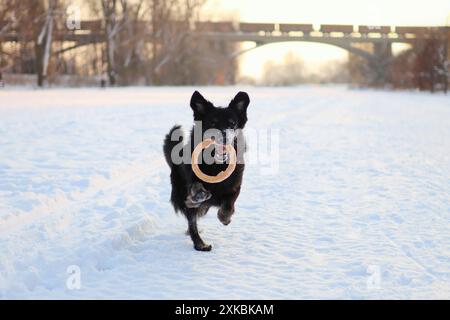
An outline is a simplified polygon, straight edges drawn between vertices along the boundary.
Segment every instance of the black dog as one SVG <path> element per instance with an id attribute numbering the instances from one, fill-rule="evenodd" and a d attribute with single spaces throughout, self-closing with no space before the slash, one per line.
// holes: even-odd
<path id="1" fill-rule="evenodd" d="M 211 206 L 219 207 L 218 218 L 224 225 L 228 225 L 235 210 L 234 205 L 240 192 L 244 168 L 243 155 L 245 147 L 242 131 L 247 121 L 247 108 L 250 102 L 248 94 L 244 92 L 239 92 L 226 108 L 215 107 L 212 103 L 206 100 L 200 93 L 195 91 L 191 99 L 190 105 L 194 112 L 195 123 L 191 132 L 190 141 L 181 149 L 174 149 L 182 143 L 183 138 L 180 132 L 181 126 L 174 126 L 166 137 L 164 143 L 164 151 L 165 157 L 171 169 L 171 182 L 172 186 L 171 201 L 176 212 L 182 211 L 188 221 L 188 231 L 196 250 L 203 251 L 211 251 L 211 245 L 205 244 L 198 233 L 197 224 L 197 218 L 205 215 Z M 195 141 L 194 131 L 199 130 L 201 125 L 201 139 L 205 138 L 204 135 L 207 130 L 214 129 L 221 134 L 213 136 L 224 145 L 226 143 L 233 144 L 238 156 L 236 168 L 228 178 L 219 183 L 207 183 L 198 179 L 193 172 L 190 161 L 190 156 L 194 148 L 201 141 Z M 213 176 L 226 169 L 228 165 L 227 161 L 228 157 L 223 148 L 216 145 L 204 150 L 203 154 L 210 154 L 214 160 L 208 164 L 206 160 L 198 165 L 205 174 Z M 187 151 L 189 162 L 184 161 L 180 163 L 173 160 L 173 156 L 183 156 Z"/>

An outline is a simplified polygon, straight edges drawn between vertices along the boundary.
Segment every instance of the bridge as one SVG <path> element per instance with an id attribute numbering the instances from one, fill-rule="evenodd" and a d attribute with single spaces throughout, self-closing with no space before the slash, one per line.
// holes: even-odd
<path id="1" fill-rule="evenodd" d="M 450 41 L 450 27 L 390 26 L 346 25 L 339 25 L 323 24 L 319 26 L 308 24 L 240 23 L 236 26 L 228 22 L 202 22 L 195 27 L 204 37 L 216 40 L 239 42 L 249 41 L 255 43 L 252 48 L 236 51 L 231 55 L 234 57 L 267 44 L 285 42 L 310 42 L 321 43 L 336 46 L 364 59 L 376 78 L 372 81 L 383 84 L 387 78 L 387 68 L 394 58 L 392 54 L 392 43 L 405 43 L 415 46 L 423 45 L 427 39 L 437 39 L 445 44 L 446 52 Z M 363 49 L 357 44 L 370 44 Z"/>
<path id="2" fill-rule="evenodd" d="M 174 24 L 183 24 L 183 30 L 213 40 L 239 42 L 249 41 L 255 43 L 256 47 L 271 43 L 301 41 L 323 43 L 337 46 L 356 54 L 369 58 L 365 51 L 351 46 L 356 43 L 368 43 L 389 45 L 393 43 L 408 43 L 413 44 L 425 39 L 436 38 L 447 40 L 450 35 L 450 27 L 400 26 L 338 25 L 324 24 L 317 26 L 310 24 L 262 23 L 255 23 L 212 22 L 208 21 L 202 22 L 196 22 L 194 26 L 175 21 Z M 91 20 L 89 21 L 81 21 L 78 27 L 71 30 L 64 26 L 55 27 L 53 41 L 58 42 L 70 42 L 75 43 L 79 46 L 106 42 L 106 30 L 104 20 Z M 17 42 L 21 37 L 19 30 L 12 21 L 0 21 L 0 42 Z M 133 21 L 132 23 L 144 32 L 144 40 L 153 41 L 154 37 L 151 31 L 151 21 Z"/>
<path id="3" fill-rule="evenodd" d="M 248 49 L 234 51 L 229 58 L 232 59 L 246 52 L 271 43 L 288 42 L 310 42 L 321 43 L 336 46 L 365 59 L 370 67 L 378 72 L 381 82 L 384 76 L 383 72 L 392 59 L 392 43 L 407 43 L 414 46 L 423 44 L 427 39 L 433 39 L 444 42 L 446 51 L 450 42 L 450 27 L 422 26 L 392 26 L 346 25 L 324 24 L 316 26 L 312 24 L 278 23 L 253 23 L 224 21 L 214 22 L 209 21 L 197 22 L 191 25 L 185 22 L 173 21 L 172 24 L 187 35 L 199 36 L 213 41 L 240 42 L 253 42 L 254 46 Z M 71 31 L 67 26 L 54 26 L 52 42 L 69 43 L 69 44 L 53 54 L 59 54 L 82 46 L 107 42 L 105 22 L 101 20 L 80 21 L 78 27 Z M 17 42 L 24 39 L 12 21 L 0 21 L 0 42 Z M 131 21 L 133 27 L 140 31 L 140 35 L 144 41 L 150 42 L 155 41 L 155 36 L 151 31 L 153 24 L 149 21 Z M 370 44 L 370 49 L 360 45 L 361 43 Z"/>

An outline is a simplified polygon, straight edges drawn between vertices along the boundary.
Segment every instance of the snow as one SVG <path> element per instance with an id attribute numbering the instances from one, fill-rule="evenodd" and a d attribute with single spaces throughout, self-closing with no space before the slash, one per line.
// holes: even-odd
<path id="1" fill-rule="evenodd" d="M 258 299 L 450 298 L 450 98 L 442 94 L 353 90 L 342 87 L 305 86 L 292 88 L 237 88 L 233 87 L 90 89 L 0 89 L 0 298 L 59 298 Z M 220 224 L 213 209 L 200 222 L 201 236 L 214 247 L 210 253 L 193 251 L 191 240 L 185 235 L 186 223 L 183 217 L 175 215 L 169 201 L 170 188 L 169 170 L 162 157 L 162 138 L 174 123 L 182 123 L 187 129 L 193 117 L 187 103 L 195 88 L 217 104 L 225 105 L 239 89 L 248 91 L 252 100 L 249 110 L 248 131 L 272 129 L 279 134 L 279 156 L 276 170 L 263 171 L 261 163 L 248 164 L 245 174 L 243 188 L 232 223 L 226 227 Z M 69 271 L 78 270 L 79 288 L 70 285 Z M 260 150 L 250 144 L 250 156 Z"/>

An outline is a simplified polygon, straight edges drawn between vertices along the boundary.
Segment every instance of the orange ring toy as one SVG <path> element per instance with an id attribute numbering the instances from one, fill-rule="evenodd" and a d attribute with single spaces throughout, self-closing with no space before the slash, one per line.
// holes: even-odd
<path id="1" fill-rule="evenodd" d="M 220 173 L 215 176 L 205 175 L 200 169 L 198 163 L 198 159 L 201 152 L 213 144 L 217 144 L 211 139 L 206 139 L 198 144 L 195 148 L 192 154 L 192 169 L 196 176 L 203 181 L 209 183 L 219 183 L 227 179 L 234 171 L 236 167 L 237 160 L 236 151 L 233 146 L 229 144 L 225 145 L 226 151 L 229 154 L 230 158 L 229 164 L 225 171 L 221 171 Z"/>

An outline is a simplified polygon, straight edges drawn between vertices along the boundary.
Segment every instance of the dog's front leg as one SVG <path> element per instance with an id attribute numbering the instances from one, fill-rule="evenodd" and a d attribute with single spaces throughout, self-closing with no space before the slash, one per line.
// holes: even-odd
<path id="1" fill-rule="evenodd" d="M 235 192 L 226 196 L 222 202 L 221 205 L 220 209 L 218 211 L 218 218 L 221 222 L 222 224 L 227 225 L 231 222 L 231 218 L 235 211 L 235 203 L 239 195 L 240 191 L 240 186 Z"/>
<path id="2" fill-rule="evenodd" d="M 185 201 L 186 208 L 199 208 L 205 201 L 210 199 L 212 195 L 203 185 L 202 183 L 197 180 L 193 171 L 190 165 L 183 165 L 184 176 L 186 180 L 187 194 Z"/>
<path id="3" fill-rule="evenodd" d="M 188 228 L 190 236 L 194 244 L 194 248 L 199 251 L 210 251 L 212 248 L 212 246 L 204 243 L 199 234 L 197 226 L 198 209 L 188 209 L 186 216 L 188 221 Z"/>

